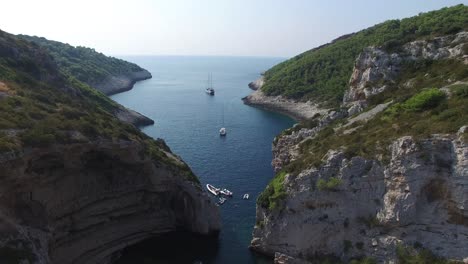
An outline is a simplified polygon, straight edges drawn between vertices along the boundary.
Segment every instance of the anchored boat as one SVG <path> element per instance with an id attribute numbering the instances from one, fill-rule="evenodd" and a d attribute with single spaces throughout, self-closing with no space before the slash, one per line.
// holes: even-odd
<path id="1" fill-rule="evenodd" d="M 212 82 L 212 78 L 211 74 L 209 74 L 208 79 L 208 84 L 206 89 L 205 92 L 210 95 L 214 96 L 215 93 Z"/>
<path id="2" fill-rule="evenodd" d="M 211 192 L 213 195 L 218 196 L 220 192 L 220 189 L 213 186 L 214 185 L 208 184 L 206 186 L 209 192 Z"/>
<path id="3" fill-rule="evenodd" d="M 220 189 L 220 193 L 227 196 L 232 196 L 233 194 L 232 192 L 225 188 L 224 187 L 221 191 Z"/>

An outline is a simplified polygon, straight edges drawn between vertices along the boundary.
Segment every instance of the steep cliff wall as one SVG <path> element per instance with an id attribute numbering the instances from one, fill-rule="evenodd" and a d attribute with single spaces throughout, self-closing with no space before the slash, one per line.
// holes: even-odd
<path id="1" fill-rule="evenodd" d="M 419 254 L 432 257 L 431 263 L 439 257 L 461 261 L 468 259 L 468 215 L 466 209 L 468 188 L 467 105 L 467 32 L 406 43 L 391 53 L 380 47 L 367 47 L 357 58 L 341 109 L 321 110 L 316 115 L 277 136 L 273 144 L 273 166 L 277 174 L 257 200 L 257 219 L 251 244 L 252 249 L 276 258 L 277 263 L 319 263 L 325 259 L 338 263 L 368 257 L 379 263 L 390 263 Z"/>
<path id="2" fill-rule="evenodd" d="M 252 248 L 270 255 L 279 252 L 301 259 L 312 260 L 322 256 L 331 255 L 346 260 L 363 256 L 372 256 L 379 262 L 388 262 L 396 259 L 396 248 L 400 243 L 408 245 L 418 244 L 441 256 L 452 259 L 462 260 L 468 257 L 466 250 L 468 246 L 468 214 L 466 210 L 468 189 L 468 146 L 462 136 L 467 128 L 463 127 L 456 137 L 440 136 L 416 142 L 412 137 L 404 137 L 397 140 L 391 145 L 391 159 L 389 165 L 358 157 L 347 159 L 341 151 L 330 151 L 323 166 L 303 171 L 297 176 L 289 174 L 285 177 L 284 184 L 288 195 L 281 211 L 272 211 L 258 207 L 257 212 L 257 224 L 253 233 Z M 340 179 L 335 186 L 321 187 L 320 181 L 330 182 L 331 178 Z"/>
<path id="3" fill-rule="evenodd" d="M 205 235 L 216 234 L 220 228 L 220 220 L 218 210 L 197 183 L 184 179 L 184 163 L 169 152 L 165 154 L 179 164 L 181 168 L 153 159 L 146 155 L 143 146 L 137 142 L 125 141 L 114 142 L 100 141 L 82 144 L 58 145 L 45 149 L 35 148 L 9 157 L 4 155 L 0 164 L 0 178 L 2 182 L 0 189 L 1 235 L 0 242 L 4 248 L 10 245 L 23 244 L 22 249 L 36 258 L 35 263 L 102 263 L 110 260 L 113 254 L 127 246 L 156 235 L 177 230 L 184 230 Z"/>

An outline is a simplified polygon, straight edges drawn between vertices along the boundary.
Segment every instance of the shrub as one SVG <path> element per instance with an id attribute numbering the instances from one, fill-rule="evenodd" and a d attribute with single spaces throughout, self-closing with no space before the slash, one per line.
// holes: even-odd
<path id="1" fill-rule="evenodd" d="M 283 184 L 286 174 L 286 172 L 279 172 L 268 185 L 264 191 L 260 194 L 256 202 L 263 208 L 271 210 L 277 209 L 281 209 L 281 205 L 282 201 L 287 195 Z"/>
<path id="2" fill-rule="evenodd" d="M 405 102 L 404 101 L 403 108 L 404 108 L 411 111 L 421 111 L 429 109 L 438 106 L 441 101 L 445 99 L 445 93 L 442 91 L 436 88 L 430 88 L 432 89 L 425 90 L 415 95 L 409 99 Z"/>
<path id="3" fill-rule="evenodd" d="M 451 88 L 456 96 L 462 98 L 467 98 L 468 96 L 468 85 L 466 84 L 462 84 L 464 85 L 455 85 L 451 87 Z M 467 47 L 468 47 L 468 45 L 464 45 Z"/>
<path id="4" fill-rule="evenodd" d="M 328 180 L 328 181 L 324 179 L 320 179 L 318 180 L 316 185 L 319 190 L 324 191 L 336 191 L 338 186 L 342 184 L 342 180 L 338 178 L 334 177 L 330 177 Z"/>
<path id="5" fill-rule="evenodd" d="M 403 264 L 423 264 L 427 263 L 436 264 L 442 264 L 455 263 L 439 257 L 433 254 L 430 250 L 426 249 L 417 249 L 409 247 L 406 247 L 402 245 L 398 245 L 396 249 L 397 256 L 398 260 L 398 263 Z"/>

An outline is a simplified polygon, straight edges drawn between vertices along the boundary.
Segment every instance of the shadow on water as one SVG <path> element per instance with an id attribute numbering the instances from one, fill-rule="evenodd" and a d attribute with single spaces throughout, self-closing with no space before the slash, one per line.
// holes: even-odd
<path id="1" fill-rule="evenodd" d="M 142 264 L 169 264 L 212 263 L 214 262 L 218 251 L 219 243 L 217 237 L 195 235 L 188 232 L 179 231 L 169 233 L 153 238 L 148 239 L 124 249 L 122 252 L 122 257 L 113 263 L 116 264 L 133 264 L 137 263 Z"/>

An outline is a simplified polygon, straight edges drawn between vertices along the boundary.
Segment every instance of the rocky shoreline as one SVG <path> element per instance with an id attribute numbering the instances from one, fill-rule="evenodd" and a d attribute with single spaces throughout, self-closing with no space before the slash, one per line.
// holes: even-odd
<path id="1" fill-rule="evenodd" d="M 293 100 L 287 99 L 281 96 L 276 96 L 274 97 L 265 95 L 258 87 L 253 93 L 243 98 L 242 99 L 244 104 L 284 114 L 298 121 L 306 120 L 312 118 L 318 114 L 321 114 L 327 111 L 326 109 L 322 109 L 318 107 L 318 105 L 311 102 L 298 102 Z"/>

